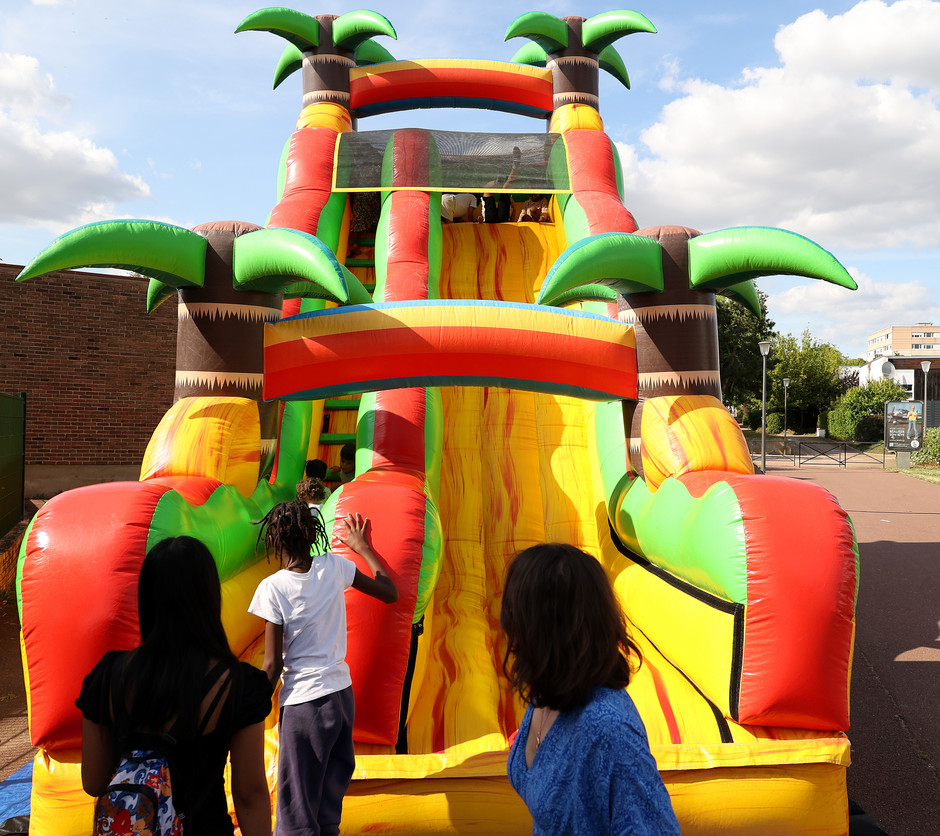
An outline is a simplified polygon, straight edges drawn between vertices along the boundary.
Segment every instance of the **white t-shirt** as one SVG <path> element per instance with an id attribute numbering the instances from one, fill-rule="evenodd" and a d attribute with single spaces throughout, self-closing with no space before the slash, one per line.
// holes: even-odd
<path id="1" fill-rule="evenodd" d="M 469 208 L 477 206 L 477 199 L 473 194 L 465 193 L 458 194 L 443 194 L 441 198 L 441 217 L 452 222 L 455 217 L 461 217 L 465 216 Z"/>
<path id="2" fill-rule="evenodd" d="M 345 660 L 347 648 L 345 590 L 353 584 L 356 568 L 354 562 L 332 553 L 314 556 L 311 568 L 306 574 L 283 569 L 264 579 L 256 589 L 248 610 L 269 622 L 283 626 L 283 662 L 282 685 L 279 701 L 281 706 L 303 703 L 342 690 L 351 684 L 350 672 Z"/>

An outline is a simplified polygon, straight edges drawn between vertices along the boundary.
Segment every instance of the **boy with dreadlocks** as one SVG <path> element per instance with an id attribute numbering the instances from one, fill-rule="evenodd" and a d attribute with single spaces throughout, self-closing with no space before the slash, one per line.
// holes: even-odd
<path id="1" fill-rule="evenodd" d="M 283 568 L 260 582 L 248 610 L 266 620 L 264 670 L 274 686 L 283 673 L 280 697 L 278 784 L 276 833 L 287 835 L 305 833 L 338 834 L 343 802 L 355 765 L 352 731 L 354 704 L 349 668 L 346 663 L 346 616 L 344 592 L 349 586 L 388 604 L 397 601 L 398 590 L 364 538 L 368 519 L 350 515 L 344 522 L 345 536 L 337 538 L 364 559 L 374 577 L 361 572 L 353 562 L 330 552 L 330 539 L 319 514 L 311 514 L 305 502 L 296 501 L 277 504 L 260 523 L 266 549 L 275 553 Z"/>

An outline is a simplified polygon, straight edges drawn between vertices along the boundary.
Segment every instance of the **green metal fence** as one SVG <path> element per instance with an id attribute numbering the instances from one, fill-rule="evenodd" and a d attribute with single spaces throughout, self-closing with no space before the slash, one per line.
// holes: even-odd
<path id="1" fill-rule="evenodd" d="M 24 499 L 25 449 L 25 427 L 26 399 L 25 394 L 19 397 L 0 393 L 0 536 L 4 535 L 23 519 Z"/>

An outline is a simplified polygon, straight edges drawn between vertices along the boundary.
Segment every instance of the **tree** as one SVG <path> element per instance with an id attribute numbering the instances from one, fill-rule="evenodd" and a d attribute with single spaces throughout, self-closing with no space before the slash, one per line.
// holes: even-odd
<path id="1" fill-rule="evenodd" d="M 841 393 L 844 394 L 852 388 L 860 385 L 859 371 L 845 371 L 844 369 L 840 371 L 839 382 Z"/>
<path id="2" fill-rule="evenodd" d="M 767 317 L 766 304 L 766 294 L 758 289 L 757 294 L 760 306 L 760 316 L 745 306 L 734 304 L 728 299 L 720 297 L 716 298 L 722 400 L 728 406 L 739 406 L 760 399 L 762 378 L 762 359 L 758 345 L 760 341 L 773 339 L 775 322 Z"/>
<path id="3" fill-rule="evenodd" d="M 844 357 L 832 344 L 816 342 L 807 328 L 799 339 L 789 334 L 776 337 L 771 353 L 773 364 L 768 373 L 768 408 L 777 411 L 782 411 L 784 397 L 782 379 L 787 378 L 791 379 L 787 394 L 787 407 L 789 415 L 798 414 L 798 419 L 789 421 L 787 426 L 802 427 L 813 426 L 819 413 L 828 410 L 845 389 L 838 373 Z"/>
<path id="4" fill-rule="evenodd" d="M 874 440 L 880 435 L 885 406 L 888 401 L 906 401 L 908 396 L 905 389 L 890 379 L 883 378 L 870 381 L 863 386 L 852 388 L 839 399 L 830 417 L 830 431 L 835 437 L 863 441 Z"/>

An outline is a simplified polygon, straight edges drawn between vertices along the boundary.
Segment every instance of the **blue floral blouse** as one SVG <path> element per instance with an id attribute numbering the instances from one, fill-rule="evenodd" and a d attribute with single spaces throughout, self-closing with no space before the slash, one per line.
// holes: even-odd
<path id="1" fill-rule="evenodd" d="M 530 768 L 526 766 L 525 752 L 533 711 L 531 705 L 527 710 L 509 755 L 508 774 L 511 783 L 528 808 L 533 818 L 533 836 L 562 836 L 566 834 L 669 836 L 680 831 L 670 800 L 650 750 L 645 728 L 632 700 L 625 690 L 598 688 L 585 706 L 559 715 L 543 739 Z"/>

